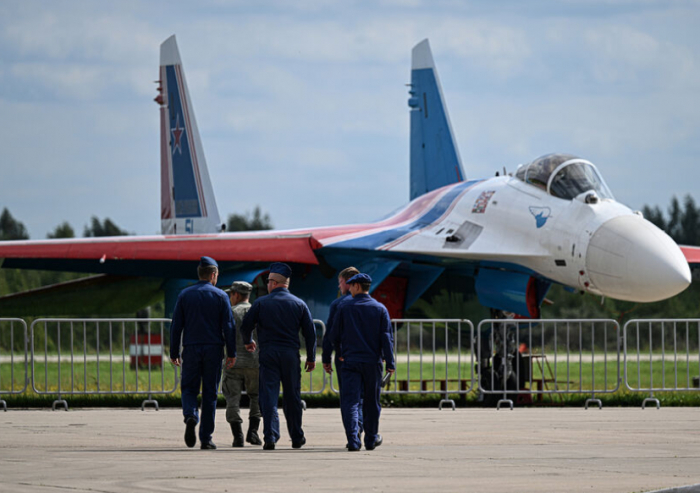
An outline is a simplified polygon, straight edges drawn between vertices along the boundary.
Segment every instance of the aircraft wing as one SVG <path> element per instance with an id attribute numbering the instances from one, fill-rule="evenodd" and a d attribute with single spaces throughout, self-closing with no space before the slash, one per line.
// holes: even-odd
<path id="1" fill-rule="evenodd" d="M 681 250 L 685 256 L 688 262 L 692 266 L 700 266 L 700 247 L 694 246 L 680 246 Z"/>
<path id="2" fill-rule="evenodd" d="M 202 255 L 214 257 L 220 262 L 266 262 L 279 261 L 306 264 L 319 264 L 313 251 L 321 246 L 310 234 L 278 234 L 261 232 L 257 234 L 240 233 L 197 235 L 185 235 L 96 238 L 0 242 L 0 256 L 3 268 L 30 268 L 44 270 L 66 270 L 82 272 L 174 278 L 191 278 L 197 274 L 193 267 Z"/>

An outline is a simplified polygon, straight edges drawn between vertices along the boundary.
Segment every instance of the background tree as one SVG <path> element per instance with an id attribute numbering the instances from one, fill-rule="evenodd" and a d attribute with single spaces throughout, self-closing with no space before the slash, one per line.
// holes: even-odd
<path id="1" fill-rule="evenodd" d="M 125 236 L 130 234 L 126 231 L 121 229 L 113 222 L 108 217 L 101 223 L 99 219 L 95 216 L 92 216 L 90 226 L 85 226 L 83 236 L 86 237 L 95 237 L 118 236 Z"/>
<path id="2" fill-rule="evenodd" d="M 51 232 L 47 234 L 47 239 L 71 238 L 75 238 L 75 233 L 73 229 L 68 222 L 64 222 L 59 225 Z"/>
<path id="3" fill-rule="evenodd" d="M 690 195 L 686 195 L 684 202 L 684 209 L 681 215 L 681 227 L 682 235 L 677 240 L 679 243 L 687 245 L 700 245 L 700 212 L 696 206 L 694 200 Z"/>
<path id="4" fill-rule="evenodd" d="M 0 241 L 29 239 L 29 235 L 24 224 L 16 220 L 11 214 L 7 208 L 4 208 L 0 216 Z"/>
<path id="5" fill-rule="evenodd" d="M 235 214 L 229 214 L 227 222 L 227 231 L 233 232 L 236 231 L 256 231 L 273 229 L 273 226 L 269 214 L 262 214 L 260 206 L 256 206 L 252 213 L 252 215 L 248 210 L 245 215 Z"/>
<path id="6" fill-rule="evenodd" d="M 665 231 L 667 226 L 663 213 L 659 207 L 657 206 L 652 207 L 645 205 L 642 209 L 643 216 L 648 220 L 659 228 Z"/>
<path id="7" fill-rule="evenodd" d="M 671 236 L 677 243 L 685 245 L 700 245 L 700 212 L 692 196 L 689 194 L 684 197 L 682 205 L 680 201 L 675 196 L 671 199 L 671 203 L 667 211 L 667 219 L 658 206 L 652 207 L 645 205 L 642 210 L 644 217 Z"/>

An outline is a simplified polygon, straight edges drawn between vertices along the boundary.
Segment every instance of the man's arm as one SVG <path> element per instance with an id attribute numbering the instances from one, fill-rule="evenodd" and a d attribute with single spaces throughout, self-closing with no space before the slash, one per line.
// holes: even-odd
<path id="1" fill-rule="evenodd" d="M 311 371 L 315 368 L 316 348 L 316 333 L 311 314 L 306 304 L 302 304 L 301 330 L 305 341 L 307 357 L 306 362 L 307 362 L 306 367 L 307 371 Z"/>
<path id="2" fill-rule="evenodd" d="M 177 366 L 180 366 L 180 344 L 183 330 L 184 316 L 180 297 L 179 296 L 174 309 L 170 330 L 170 356 L 171 362 Z"/>
<path id="3" fill-rule="evenodd" d="M 333 349 L 332 341 L 330 336 L 334 322 L 335 317 L 337 310 L 338 303 L 334 301 L 330 307 L 329 315 L 325 329 L 322 345 L 322 361 L 325 370 L 326 365 L 331 365 L 331 357 Z"/>
<path id="4" fill-rule="evenodd" d="M 382 349 L 382 357 L 385 362 L 387 372 L 392 373 L 395 371 L 395 364 L 393 346 L 393 335 L 390 318 L 388 312 L 385 307 L 382 306 L 383 310 L 380 319 L 380 329 Z"/>
<path id="5" fill-rule="evenodd" d="M 236 336 L 235 334 L 236 326 L 231 307 L 227 296 L 223 296 L 220 311 L 221 329 L 224 337 L 226 348 L 227 359 L 236 358 Z"/>
<path id="6" fill-rule="evenodd" d="M 239 329 L 242 339 L 243 343 L 247 346 L 251 344 L 254 344 L 254 340 L 252 338 L 252 333 L 256 325 L 260 308 L 260 305 L 256 299 L 256 302 L 252 304 L 251 308 L 248 310 L 243 319 L 241 325 Z"/>

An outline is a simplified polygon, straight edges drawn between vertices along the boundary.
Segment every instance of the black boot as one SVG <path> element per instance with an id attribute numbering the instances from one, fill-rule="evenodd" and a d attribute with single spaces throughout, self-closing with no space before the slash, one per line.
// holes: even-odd
<path id="1" fill-rule="evenodd" d="M 234 440 L 231 446 L 236 448 L 244 446 L 244 440 L 242 428 L 241 423 L 230 423 L 230 425 Z"/>
<path id="2" fill-rule="evenodd" d="M 262 442 L 259 437 L 258 432 L 260 422 L 260 418 L 250 418 L 249 423 L 249 428 L 247 434 L 246 441 L 251 444 L 256 445 L 262 445 Z"/>

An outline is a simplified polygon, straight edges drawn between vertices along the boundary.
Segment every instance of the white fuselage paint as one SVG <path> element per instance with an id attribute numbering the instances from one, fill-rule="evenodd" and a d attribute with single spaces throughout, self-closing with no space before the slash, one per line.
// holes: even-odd
<path id="1" fill-rule="evenodd" d="M 402 237 L 381 249 L 467 260 L 484 260 L 518 264 L 556 282 L 596 294 L 626 300 L 647 302 L 668 298 L 685 289 L 690 281 L 690 270 L 681 250 L 670 237 L 627 207 L 611 199 L 603 199 L 593 203 L 586 203 L 587 192 L 572 200 L 561 199 L 550 195 L 544 190 L 510 176 L 503 176 L 482 181 L 462 192 L 449 212 L 426 228 Z M 447 239 L 468 221 L 472 230 L 482 228 L 475 240 L 453 247 Z M 538 214 L 542 223 L 538 228 Z"/>

